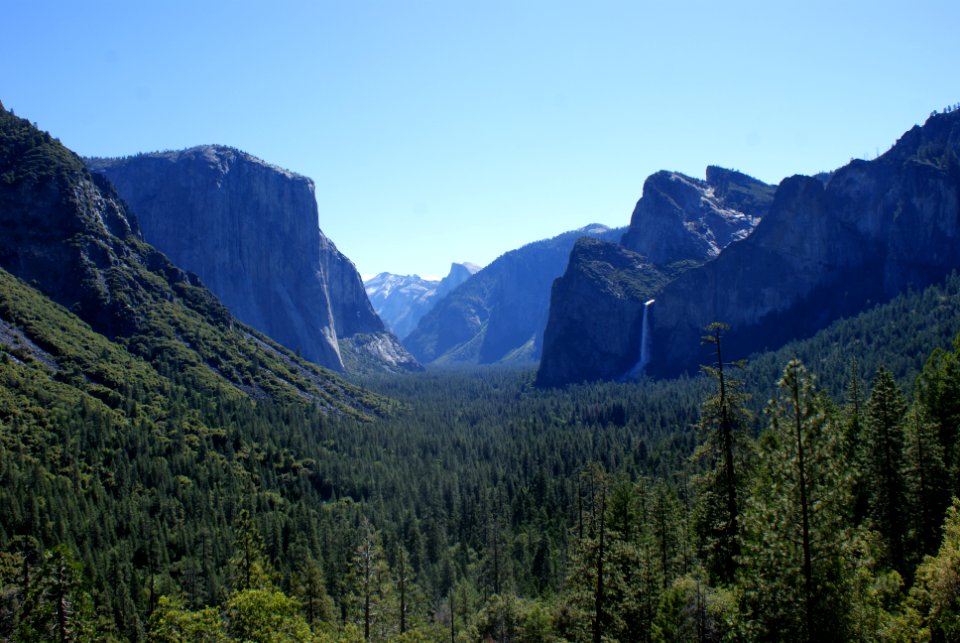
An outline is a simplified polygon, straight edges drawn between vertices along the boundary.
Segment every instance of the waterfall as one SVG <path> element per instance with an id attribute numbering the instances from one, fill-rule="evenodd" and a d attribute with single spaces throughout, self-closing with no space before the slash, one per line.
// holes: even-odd
<path id="1" fill-rule="evenodd" d="M 640 376 L 649 362 L 650 358 L 651 343 L 649 313 L 649 309 L 656 299 L 651 299 L 645 302 L 643 312 L 641 328 L 640 354 L 637 362 L 625 377 L 627 379 L 634 379 Z"/>
<path id="2" fill-rule="evenodd" d="M 650 347 L 651 341 L 649 323 L 649 312 L 650 306 L 654 303 L 655 299 L 651 299 L 645 302 L 642 320 L 641 343 L 641 347 L 640 358 L 637 367 L 637 372 L 642 372 L 649 362 L 650 356 Z"/>

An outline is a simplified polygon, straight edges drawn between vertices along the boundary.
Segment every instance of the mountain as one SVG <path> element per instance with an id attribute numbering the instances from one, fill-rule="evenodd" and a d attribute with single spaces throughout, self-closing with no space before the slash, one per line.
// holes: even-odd
<path id="1" fill-rule="evenodd" d="M 801 176 L 790 177 L 779 186 L 770 212 L 750 239 L 733 247 L 716 260 L 670 284 L 658 298 L 652 328 L 655 350 L 651 365 L 656 372 L 667 373 L 693 368 L 698 358 L 697 341 L 701 327 L 714 318 L 732 325 L 728 345 L 735 355 L 778 346 L 791 339 L 809 336 L 834 320 L 858 312 L 910 288 L 919 289 L 938 282 L 960 265 L 960 113 L 937 115 L 906 133 L 887 153 L 872 161 L 856 160 L 836 171 L 827 182 Z"/>
<path id="2" fill-rule="evenodd" d="M 645 305 L 665 284 L 678 275 L 718 256 L 725 247 L 748 237 L 770 209 L 775 188 L 739 172 L 709 166 L 704 181 L 675 172 L 659 171 L 646 179 L 642 195 L 633 212 L 630 225 L 619 243 L 581 240 L 573 250 L 566 272 L 553 284 L 549 316 L 544 336 L 544 347 L 537 378 L 538 385 L 551 386 L 587 380 L 620 378 L 639 365 Z"/>
<path id="3" fill-rule="evenodd" d="M 435 307 L 421 319 L 417 327 L 405 340 L 406 347 L 423 363 L 469 363 L 524 362 L 538 360 L 549 306 L 551 283 L 564 271 L 572 248 L 577 239 L 586 236 L 607 239 L 618 239 L 623 232 L 596 224 L 533 243 L 504 254 L 439 301 Z"/>
<path id="4" fill-rule="evenodd" d="M 264 336 L 239 323 L 200 281 L 143 241 L 138 222 L 105 178 L 90 173 L 80 159 L 48 134 L 0 108 L 0 248 L 0 267 L 4 270 L 0 312 L 1 344 L 23 348 L 34 357 L 29 360 L 89 394 L 113 404 L 139 390 L 146 404 L 151 392 L 160 396 L 184 387 L 198 394 L 292 401 L 306 399 L 336 413 L 364 414 L 371 397 L 328 372 L 302 360 Z"/>
<path id="5" fill-rule="evenodd" d="M 421 318 L 443 297 L 481 269 L 472 263 L 453 263 L 447 276 L 438 281 L 424 279 L 417 275 L 406 276 L 383 272 L 364 282 L 365 289 L 374 309 L 390 330 L 400 338 L 404 338 L 413 331 Z"/>
<path id="6" fill-rule="evenodd" d="M 728 244 L 747 237 L 769 208 L 775 188 L 739 172 L 711 166 L 706 170 L 706 182 L 679 173 L 662 171 L 654 174 L 645 181 L 642 198 L 638 202 L 631 218 L 631 224 L 621 241 L 623 247 L 645 256 L 649 261 L 663 265 L 686 259 L 701 260 L 716 257 Z"/>
<path id="7" fill-rule="evenodd" d="M 107 177 L 138 217 L 144 238 L 180 265 L 197 275 L 241 321 L 254 327 L 309 360 L 335 370 L 344 370 L 344 351 L 352 352 L 352 362 L 373 361 L 389 368 L 414 368 L 418 366 L 395 338 L 389 335 L 368 301 L 359 275 L 354 266 L 318 228 L 314 184 L 310 179 L 282 169 L 233 148 L 221 146 L 202 146 L 180 151 L 145 154 L 119 159 L 86 159 L 90 169 Z"/>
<path id="8" fill-rule="evenodd" d="M 960 112 L 933 115 L 924 125 L 912 128 L 885 154 L 872 161 L 856 160 L 832 173 L 816 177 L 795 176 L 784 180 L 777 188 L 768 211 L 749 237 L 728 247 L 714 259 L 681 274 L 648 295 L 656 299 L 650 310 L 650 373 L 661 375 L 692 371 L 708 358 L 699 342 L 703 327 L 714 320 L 730 324 L 725 353 L 735 357 L 777 347 L 790 340 L 808 337 L 832 321 L 858 313 L 905 290 L 922 288 L 940 281 L 960 264 Z M 610 335 L 591 348 L 603 377 L 620 377 L 619 364 L 630 361 L 621 351 L 633 349 Z M 586 371 L 563 378 L 551 372 L 550 361 L 571 351 L 560 342 L 546 347 L 539 381 L 552 384 L 578 380 Z M 586 328 L 603 326 L 604 320 L 591 317 L 583 323 Z M 585 305 L 584 293 L 568 293 Z M 576 302 L 562 303 L 568 309 Z"/>

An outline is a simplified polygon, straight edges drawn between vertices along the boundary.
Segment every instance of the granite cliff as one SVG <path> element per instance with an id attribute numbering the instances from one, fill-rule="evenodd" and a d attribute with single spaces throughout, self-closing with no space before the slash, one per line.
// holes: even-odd
<path id="1" fill-rule="evenodd" d="M 553 280 L 564 272 L 572 248 L 577 239 L 586 236 L 612 240 L 620 237 L 623 230 L 613 230 L 601 225 L 591 225 L 553 238 L 536 242 L 506 253 L 481 270 L 437 303 L 405 340 L 407 347 L 421 362 L 446 363 L 477 363 L 481 364 L 530 362 L 539 359 L 550 300 L 550 290 Z"/>
<path id="2" fill-rule="evenodd" d="M 697 339 L 703 325 L 717 319 L 732 325 L 728 340 L 731 355 L 743 356 L 768 348 L 774 348 L 791 339 L 809 336 L 833 321 L 888 300 L 908 288 L 919 289 L 940 281 L 960 264 L 960 112 L 932 116 L 923 126 L 910 129 L 887 153 L 872 161 L 856 160 L 833 173 L 826 181 L 796 175 L 781 182 L 769 213 L 748 240 L 732 246 L 714 261 L 677 278 L 658 295 L 652 328 L 654 349 L 651 371 L 665 374 L 694 369 L 700 358 Z"/>
<path id="3" fill-rule="evenodd" d="M 197 277 L 174 264 L 166 256 L 143 241 L 137 219 L 104 177 L 89 173 L 82 160 L 49 135 L 0 107 L 0 229 L 0 266 L 36 292 L 20 295 L 21 301 L 0 308 L 0 324 L 12 335 L 33 341 L 54 373 L 63 363 L 72 365 L 59 376 L 109 403 L 129 395 L 119 363 L 127 363 L 153 381 L 168 378 L 170 388 L 185 388 L 198 393 L 227 391 L 225 400 L 237 395 L 288 400 L 309 400 L 337 412 L 362 413 L 369 397 L 326 370 L 310 364 L 235 319 Z M 84 356 L 78 366 L 77 360 L 89 347 L 76 345 L 77 338 L 94 332 L 108 339 L 103 355 Z M 39 303 L 41 296 L 65 307 L 45 316 L 52 307 Z M 31 311 L 21 309 L 28 298 L 33 303 Z"/>
<path id="4" fill-rule="evenodd" d="M 553 284 L 537 384 L 550 387 L 580 381 L 623 377 L 634 369 L 640 357 L 641 328 L 644 306 L 667 282 L 686 271 L 718 256 L 725 247 L 748 237 L 770 208 L 775 188 L 741 173 L 712 166 L 707 168 L 705 181 L 674 172 L 661 171 L 652 175 L 644 182 L 643 193 L 632 214 L 630 225 L 618 244 L 581 241 L 573 251 L 565 274 Z"/>
<path id="5" fill-rule="evenodd" d="M 781 182 L 771 201 L 750 202 L 758 190 L 733 190 L 738 202 L 732 201 L 730 187 L 712 186 L 723 207 L 744 208 L 762 219 L 749 236 L 707 255 L 699 266 L 671 274 L 667 282 L 648 295 L 657 300 L 650 310 L 651 355 L 647 373 L 665 375 L 694 371 L 707 357 L 700 342 L 703 327 L 714 320 L 731 324 L 726 353 L 734 358 L 777 347 L 790 340 L 810 336 L 833 321 L 886 301 L 907 288 L 921 288 L 940 281 L 960 263 L 960 113 L 933 115 L 923 126 L 910 129 L 887 153 L 872 161 L 856 160 L 834 172 L 813 177 L 793 176 Z M 636 349 L 605 319 L 613 313 L 582 315 L 581 322 L 556 342 L 546 342 L 538 382 L 551 385 L 590 379 L 621 377 Z M 676 226 L 650 226 L 659 232 L 643 247 L 637 239 L 636 215 L 623 243 L 653 254 L 666 247 L 683 254 L 692 248 L 710 248 L 707 235 L 700 234 L 697 225 L 683 227 L 695 238 L 681 239 Z M 569 323 L 570 310 L 592 310 L 596 305 L 590 294 L 604 291 L 600 280 L 591 287 L 566 288 L 558 282 L 551 307 L 551 323 Z M 565 371 L 554 366 L 575 353 L 584 355 L 583 366 Z M 635 301 L 624 298 L 619 315 L 641 315 Z M 687 210 L 703 211 L 704 198 L 687 200 Z M 671 207 L 682 199 L 663 198 L 658 188 L 656 198 Z M 578 341 L 595 342 L 587 349 L 569 346 Z M 636 274 L 628 265 L 622 270 Z"/>
<path id="6" fill-rule="evenodd" d="M 771 203 L 775 188 L 741 173 L 712 166 L 707 168 L 706 182 L 679 173 L 662 171 L 654 174 L 645 181 L 642 198 L 638 202 L 631 218 L 631 224 L 621 241 L 624 247 L 642 255 L 655 264 L 663 265 L 686 259 L 703 260 L 718 256 L 721 250 L 731 243 L 746 237 L 766 213 Z"/>
<path id="7" fill-rule="evenodd" d="M 610 379 L 629 372 L 638 361 L 641 349 L 641 327 L 644 304 L 669 277 L 645 257 L 612 242 L 582 237 L 573 247 L 566 272 L 553 283 L 549 319 L 544 336 L 544 349 L 537 380 L 538 385 L 549 386 L 586 380 Z"/>
<path id="8" fill-rule="evenodd" d="M 414 361 L 384 327 L 368 301 L 359 275 L 354 266 L 318 228 L 314 185 L 310 179 L 282 169 L 233 148 L 218 146 L 201 146 L 182 151 L 147 154 L 121 159 L 87 159 L 90 168 L 108 178 L 139 218 L 145 239 L 202 280 L 240 320 L 254 327 L 313 362 L 337 370 L 344 370 L 343 350 L 367 352 L 372 359 L 381 354 L 387 367 L 417 367 Z"/>

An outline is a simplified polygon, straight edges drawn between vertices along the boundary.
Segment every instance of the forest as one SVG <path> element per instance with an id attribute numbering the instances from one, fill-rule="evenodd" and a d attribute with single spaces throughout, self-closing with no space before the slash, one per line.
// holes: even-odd
<path id="1" fill-rule="evenodd" d="M 139 376 L 136 360 L 116 366 L 130 375 L 126 388 L 107 394 L 96 371 L 112 349 L 87 338 L 91 354 L 54 355 L 64 367 L 51 375 L 37 351 L 0 350 L 0 638 L 19 641 L 949 641 L 960 640 L 960 338 L 960 277 L 901 297 L 774 352 L 746 357 L 724 353 L 722 323 L 704 329 L 702 374 L 670 380 L 588 383 L 557 389 L 536 389 L 533 371 L 515 369 L 433 370 L 422 374 L 367 376 L 353 382 L 361 396 L 381 402 L 367 414 L 333 413 L 301 399 L 257 400 L 228 391 L 197 386 L 188 371 Z M 24 286 L 2 282 L 3 289 L 21 288 L 4 303 L 32 301 Z M 66 315 L 47 334 L 73 332 Z M 56 342 L 35 338 L 54 354 Z"/>

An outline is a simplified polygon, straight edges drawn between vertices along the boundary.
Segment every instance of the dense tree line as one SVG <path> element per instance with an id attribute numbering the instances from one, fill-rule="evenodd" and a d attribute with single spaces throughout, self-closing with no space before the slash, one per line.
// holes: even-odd
<path id="1" fill-rule="evenodd" d="M 53 373 L 25 366 L 25 354 L 0 354 L 0 637 L 12 640 L 358 640 L 636 641 L 805 640 L 956 640 L 960 632 L 957 580 L 960 576 L 960 448 L 960 344 L 943 343 L 957 295 L 948 289 L 911 295 L 915 302 L 933 301 L 925 321 L 906 319 L 893 329 L 896 313 L 882 308 L 789 348 L 810 364 L 783 353 L 744 364 L 725 361 L 722 325 L 706 329 L 716 358 L 701 377 L 658 382 L 584 384 L 559 390 L 535 390 L 526 371 L 439 372 L 364 380 L 360 386 L 400 402 L 374 419 L 332 417 L 307 404 L 201 393 L 171 372 L 170 386 L 132 386 L 107 402 L 90 395 L 87 371 Z M 890 336 L 866 352 L 851 338 Z"/>

